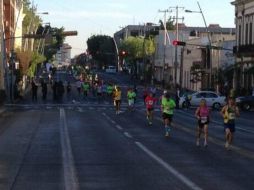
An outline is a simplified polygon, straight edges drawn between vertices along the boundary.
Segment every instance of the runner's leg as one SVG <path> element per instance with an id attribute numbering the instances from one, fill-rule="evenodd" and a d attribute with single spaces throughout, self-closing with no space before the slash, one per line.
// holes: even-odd
<path id="1" fill-rule="evenodd" d="M 208 126 L 206 123 L 204 126 L 204 146 L 207 146 L 208 134 Z"/>

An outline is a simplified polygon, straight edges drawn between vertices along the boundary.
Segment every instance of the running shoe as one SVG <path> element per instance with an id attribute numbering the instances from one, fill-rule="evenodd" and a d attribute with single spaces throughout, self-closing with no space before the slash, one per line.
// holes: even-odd
<path id="1" fill-rule="evenodd" d="M 207 147 L 208 145 L 206 141 L 204 141 L 204 147 Z"/>
<path id="2" fill-rule="evenodd" d="M 196 142 L 196 146 L 200 146 L 200 141 L 198 139 Z"/>
<path id="3" fill-rule="evenodd" d="M 229 144 L 228 140 L 225 144 L 225 148 L 228 149 L 229 149 Z"/>

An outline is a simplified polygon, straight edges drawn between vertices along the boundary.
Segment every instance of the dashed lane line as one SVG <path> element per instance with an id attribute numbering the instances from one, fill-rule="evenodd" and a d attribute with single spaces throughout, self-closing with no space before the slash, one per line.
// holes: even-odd
<path id="1" fill-rule="evenodd" d="M 202 190 L 202 189 L 189 179 L 185 176 L 179 172 L 170 165 L 163 160 L 159 157 L 156 155 L 145 146 L 141 143 L 139 142 L 135 142 L 135 143 L 137 146 L 138 147 L 154 160 L 170 173 L 173 175 L 183 183 L 190 189 L 195 190 Z"/>
<path id="2" fill-rule="evenodd" d="M 128 138 L 132 139 L 133 138 L 132 135 L 127 132 L 122 133 Z"/>
<path id="3" fill-rule="evenodd" d="M 65 110 L 62 107 L 60 110 L 60 136 L 61 142 L 62 156 L 62 160 L 64 176 L 64 182 L 65 190 L 79 190 L 79 184 L 75 166 L 73 156 L 72 149 L 69 136 L 66 118 Z"/>
<path id="4" fill-rule="evenodd" d="M 123 128 L 119 125 L 114 126 L 119 130 L 123 130 Z"/>

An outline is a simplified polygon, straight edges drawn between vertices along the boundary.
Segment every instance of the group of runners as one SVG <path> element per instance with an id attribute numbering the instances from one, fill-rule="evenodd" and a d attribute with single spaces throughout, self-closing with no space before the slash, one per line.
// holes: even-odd
<path id="1" fill-rule="evenodd" d="M 91 94 L 95 97 L 97 97 L 99 101 L 103 99 L 107 99 L 111 100 L 111 98 L 115 89 L 114 90 L 114 85 L 111 83 L 105 83 L 102 81 L 95 82 L 93 83 L 89 81 L 85 81 L 79 80 L 77 81 L 76 82 L 76 87 L 80 98 L 82 95 L 85 100 L 87 98 L 89 94 Z"/>
<path id="2" fill-rule="evenodd" d="M 154 91 L 147 92 L 144 96 L 144 101 L 146 108 L 146 116 L 149 126 L 152 126 L 155 106 L 157 105 L 157 102 L 159 102 L 161 107 L 162 117 L 165 129 L 165 137 L 170 137 L 170 133 L 172 129 L 172 123 L 174 112 L 176 105 L 175 101 L 166 90 L 165 90 L 160 98 L 155 97 Z M 227 104 L 223 107 L 220 113 L 223 118 L 224 122 L 225 140 L 226 140 L 225 144 L 225 148 L 228 149 L 232 143 L 234 135 L 235 129 L 235 123 L 236 117 L 240 116 L 238 107 L 236 105 L 235 100 L 232 96 L 227 99 Z M 211 111 L 207 104 L 205 99 L 202 99 L 199 106 L 195 112 L 195 116 L 197 119 L 196 145 L 196 146 L 200 146 L 200 140 L 203 132 L 204 140 L 203 146 L 206 147 L 208 146 L 208 127 L 211 120 Z M 116 108 L 116 114 L 120 114 L 121 94 L 121 89 L 117 86 L 114 96 L 114 101 Z M 132 110 L 134 106 L 136 95 L 136 93 L 130 88 L 127 93 L 128 102 L 129 110 Z"/>

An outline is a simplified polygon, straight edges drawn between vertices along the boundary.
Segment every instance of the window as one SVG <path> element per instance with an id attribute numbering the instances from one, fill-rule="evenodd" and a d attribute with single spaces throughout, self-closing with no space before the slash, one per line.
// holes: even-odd
<path id="1" fill-rule="evenodd" d="M 249 44 L 248 43 L 248 34 L 249 30 L 248 27 L 248 23 L 246 24 L 245 33 L 245 45 Z"/>
<path id="2" fill-rule="evenodd" d="M 241 30 L 241 25 L 239 25 L 239 28 L 238 33 L 239 31 L 238 35 L 239 33 L 238 40 L 238 45 L 241 45 L 242 44 L 241 39 L 241 33 L 242 35 Z"/>
<path id="3" fill-rule="evenodd" d="M 252 39 L 253 41 L 253 26 L 252 21 L 249 26 L 249 44 L 253 44 Z"/>
<path id="4" fill-rule="evenodd" d="M 196 98 L 206 98 L 206 93 L 201 93 L 203 92 L 199 93 L 196 95 Z"/>
<path id="5" fill-rule="evenodd" d="M 206 96 L 208 98 L 217 98 L 218 96 L 214 93 L 207 93 Z"/>

